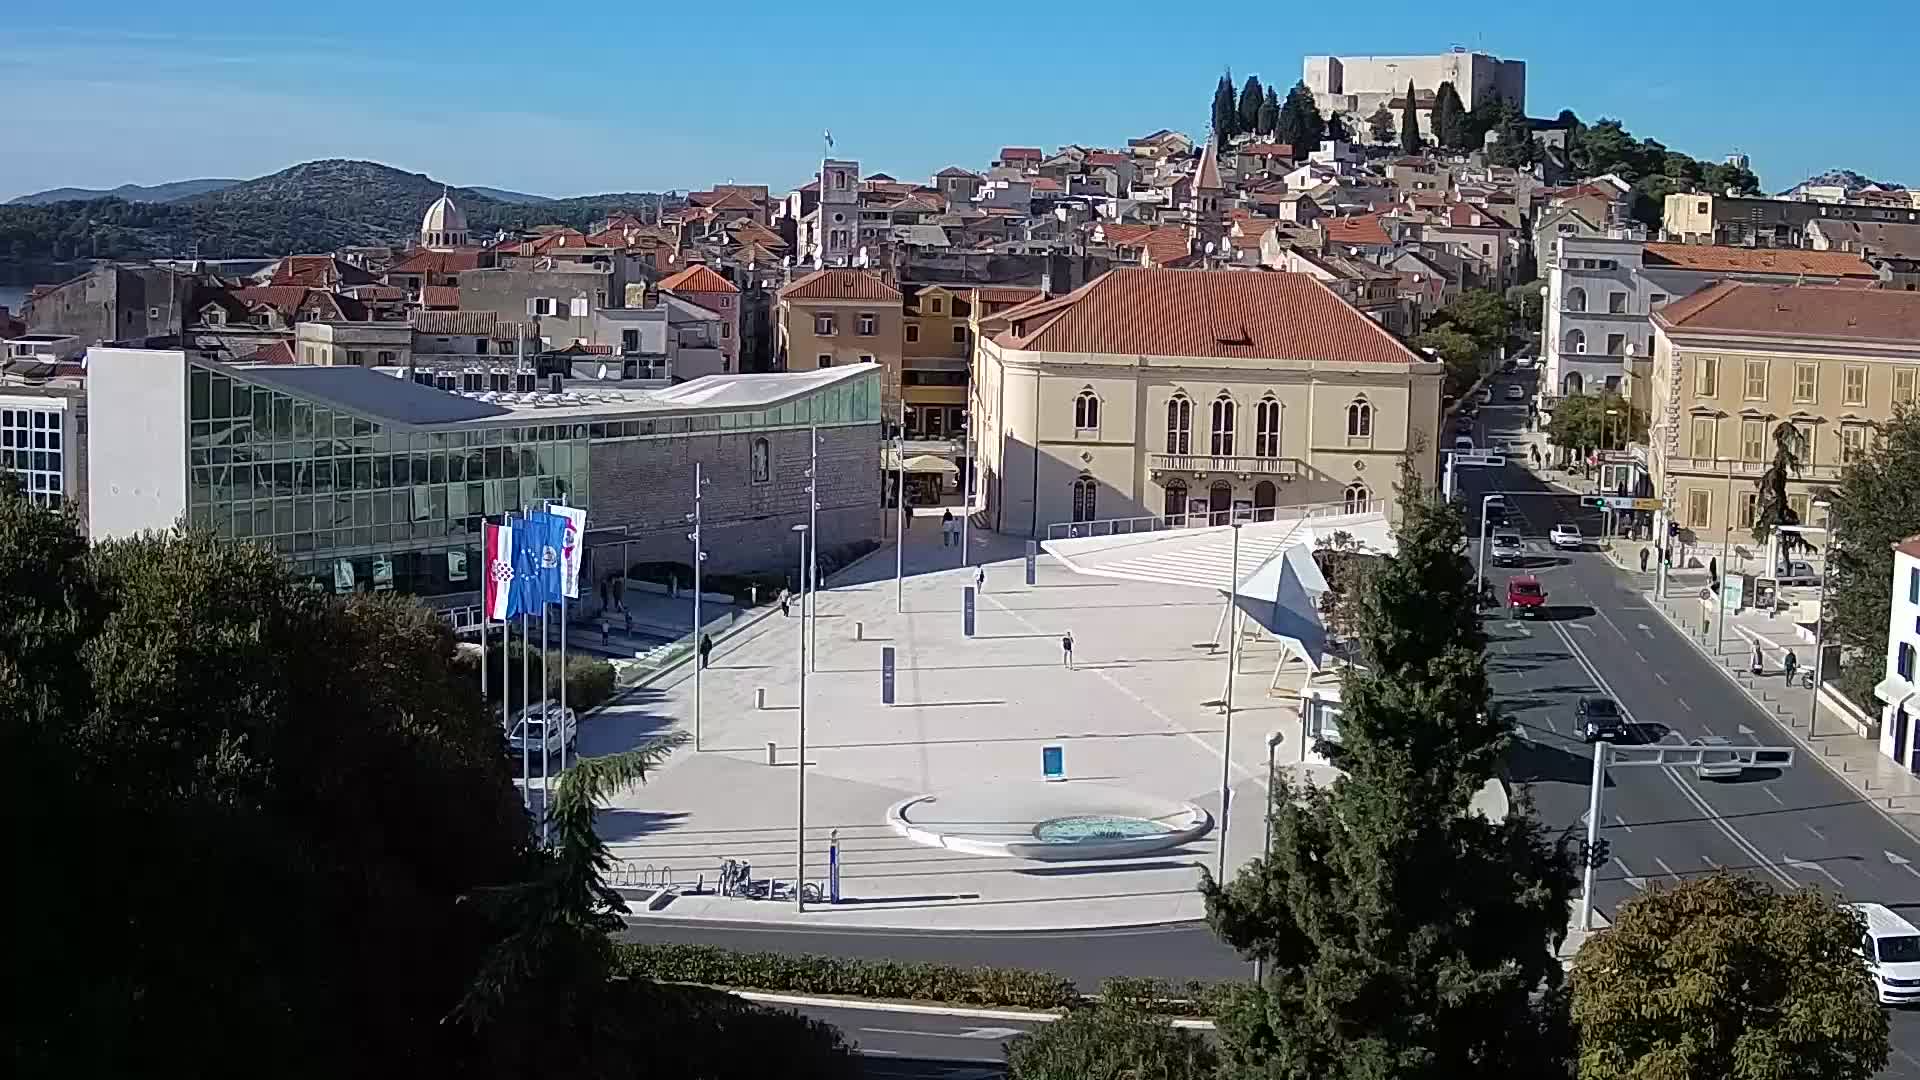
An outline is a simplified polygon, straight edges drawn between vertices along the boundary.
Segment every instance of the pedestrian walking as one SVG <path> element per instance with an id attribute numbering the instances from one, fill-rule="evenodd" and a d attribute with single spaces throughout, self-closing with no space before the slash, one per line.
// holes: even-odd
<path id="1" fill-rule="evenodd" d="M 1793 651 L 1789 649 L 1783 659 L 1783 668 L 1788 685 L 1792 684 L 1798 664 L 1797 658 Z"/>
<path id="2" fill-rule="evenodd" d="M 1061 642 L 1063 653 L 1063 666 L 1069 670 L 1073 668 L 1073 635 L 1069 631 L 1064 633 Z"/>
<path id="3" fill-rule="evenodd" d="M 942 516 L 942 533 L 943 547 L 952 546 L 956 537 L 954 523 L 954 517 L 950 509 L 945 509 Z"/>
<path id="4" fill-rule="evenodd" d="M 1649 560 L 1649 548 L 1642 547 L 1639 552 L 1639 556 L 1640 572 L 1645 573 L 1647 569 Z"/>
<path id="5" fill-rule="evenodd" d="M 976 568 L 976 573 L 975 577 L 976 587 L 980 592 L 984 592 L 986 577 L 984 566 L 980 566 Z"/>
<path id="6" fill-rule="evenodd" d="M 603 614 L 599 620 L 599 626 L 601 639 L 603 646 L 609 645 L 610 641 L 609 637 L 610 629 L 609 619 Z"/>
<path id="7" fill-rule="evenodd" d="M 790 617 L 788 594 L 783 590 L 779 601 L 781 610 L 783 617 Z"/>
<path id="8" fill-rule="evenodd" d="M 703 635 L 699 644 L 700 664 L 702 668 L 710 666 L 710 655 L 714 646 L 710 635 Z"/>
<path id="9" fill-rule="evenodd" d="M 623 611 L 624 630 L 628 635 L 632 635 L 632 616 L 630 611 Z"/>
<path id="10" fill-rule="evenodd" d="M 1763 674 L 1764 664 L 1764 653 L 1760 644 L 1756 639 L 1750 665 L 1750 673 L 1756 676 Z"/>

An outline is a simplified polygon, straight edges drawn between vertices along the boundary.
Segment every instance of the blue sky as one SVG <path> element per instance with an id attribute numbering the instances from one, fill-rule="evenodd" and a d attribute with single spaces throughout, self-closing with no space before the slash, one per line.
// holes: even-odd
<path id="1" fill-rule="evenodd" d="M 1830 19 L 1775 0 L 1550 5 L 1377 2 L 1371 5 L 1107 4 L 1065 6 L 867 3 L 608 6 L 505 3 L 262 4 L 204 0 L 183 9 L 119 0 L 22 6 L 8 16 L 0 51 L 11 62 L 0 199 L 57 186 L 105 187 L 207 176 L 252 177 L 320 156 L 370 158 L 446 180 L 554 195 L 696 187 L 730 180 L 787 189 L 812 175 L 824 128 L 867 170 L 921 178 L 949 164 L 981 167 L 1001 145 L 1115 144 L 1164 126 L 1203 134 L 1211 88 L 1223 66 L 1287 86 L 1299 78 L 1302 54 L 1427 53 L 1457 44 L 1529 62 L 1529 112 L 1620 117 L 1634 133 L 1710 160 L 1742 149 L 1771 190 L 1827 168 L 1848 167 L 1880 179 L 1920 185 L 1920 157 L 1906 91 L 1914 38 L 1911 9 L 1883 0 L 1851 4 Z M 1224 27 L 1216 12 L 1251 12 L 1244 26 Z"/>

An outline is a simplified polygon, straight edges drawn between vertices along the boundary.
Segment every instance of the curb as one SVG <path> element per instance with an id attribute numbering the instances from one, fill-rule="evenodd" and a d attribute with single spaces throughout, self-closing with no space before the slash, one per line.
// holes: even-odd
<path id="1" fill-rule="evenodd" d="M 770 921 L 714 915 L 668 914 L 631 914 L 625 919 L 629 929 L 638 929 L 650 924 L 664 923 L 700 927 L 730 927 L 754 930 L 811 934 L 839 932 L 954 936 L 1003 935 L 1049 935 L 1070 936 L 1093 932 L 1107 933 L 1164 930 L 1172 931 L 1204 926 L 1204 919 L 1161 919 L 1105 923 L 1080 923 L 1072 925 L 1015 925 L 984 927 L 952 927 L 928 926 L 924 921 L 907 923 L 860 923 L 781 921 Z M 928 908 L 900 909 L 903 915 L 922 914 Z"/>
<path id="2" fill-rule="evenodd" d="M 732 995 L 755 1003 L 820 1008 L 843 1008 L 855 1010 L 990 1020 L 1048 1022 L 1061 1019 L 1064 1013 L 882 1001 L 858 998 L 770 993 L 746 990 L 728 990 Z M 1215 1030 L 1215 1021 L 1189 1018 L 1171 1018 L 1168 1023 L 1175 1028 L 1210 1031 Z"/>
<path id="3" fill-rule="evenodd" d="M 1735 672 L 1719 662 L 1718 657 L 1707 652 L 1684 625 L 1676 621 L 1661 602 L 1649 591 L 1640 593 L 1668 625 L 1688 641 L 1689 645 L 1736 688 L 1753 706 L 1786 731 L 1790 739 L 1823 767 L 1846 788 L 1904 834 L 1920 839 L 1920 831 L 1898 819 L 1881 801 L 1849 781 L 1848 775 L 1826 755 L 1820 752 L 1810 741 L 1811 736 L 1802 736 L 1793 722 L 1781 723 L 1776 712 L 1768 709 L 1766 702 L 1756 697 L 1752 689 L 1740 682 Z"/>

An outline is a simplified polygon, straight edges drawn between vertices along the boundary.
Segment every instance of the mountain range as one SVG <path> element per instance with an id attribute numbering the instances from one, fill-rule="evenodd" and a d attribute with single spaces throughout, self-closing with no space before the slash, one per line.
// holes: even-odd
<path id="1" fill-rule="evenodd" d="M 664 199 L 655 193 L 629 192 L 554 199 L 491 188 L 449 186 L 427 175 L 367 161 L 331 159 L 307 162 L 252 180 L 184 182 L 224 185 L 158 202 L 112 194 L 90 198 L 0 205 L 0 263 L 30 264 L 100 258 L 123 259 L 194 255 L 205 258 L 256 257 L 328 251 L 346 246 L 397 244 L 416 236 L 424 209 L 443 193 L 449 193 L 466 214 L 476 241 L 498 231 L 551 223 L 583 228 L 617 210 L 650 207 Z M 665 198 L 668 208 L 679 205 L 679 199 Z"/>
<path id="2" fill-rule="evenodd" d="M 19 196 L 9 201 L 8 205 L 41 205 L 65 201 L 85 201 L 110 197 L 132 202 L 166 203 L 222 189 L 241 182 L 234 179 L 192 179 L 150 186 L 127 184 L 109 190 L 63 187 Z"/>
<path id="3" fill-rule="evenodd" d="M 1812 187 L 1840 186 L 1850 195 L 1868 187 L 1896 190 L 1904 189 L 1906 185 L 1889 182 L 1876 181 L 1850 169 L 1835 169 L 1812 176 L 1779 194 L 1784 197 L 1793 197 Z"/>

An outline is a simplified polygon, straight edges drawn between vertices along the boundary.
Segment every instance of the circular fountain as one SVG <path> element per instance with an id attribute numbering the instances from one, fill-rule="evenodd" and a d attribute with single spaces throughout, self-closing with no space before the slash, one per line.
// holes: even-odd
<path id="1" fill-rule="evenodd" d="M 1212 829 L 1212 815 L 1192 804 L 1095 784 L 1034 782 L 1023 784 L 1000 784 L 920 795 L 897 803 L 887 811 L 888 823 L 897 833 L 917 843 L 975 855 L 1056 861 L 1118 859 L 1169 850 L 1205 835 Z"/>

